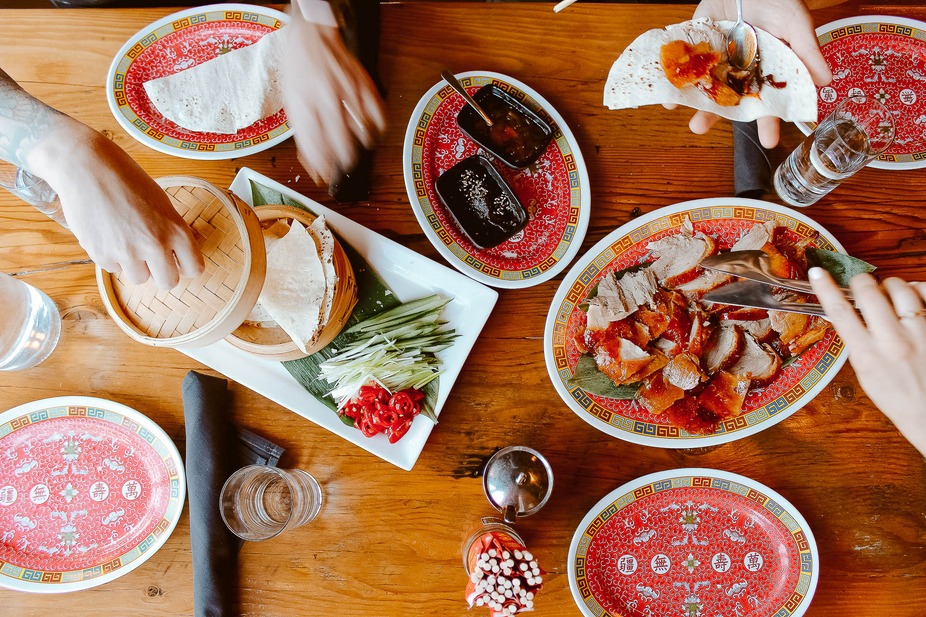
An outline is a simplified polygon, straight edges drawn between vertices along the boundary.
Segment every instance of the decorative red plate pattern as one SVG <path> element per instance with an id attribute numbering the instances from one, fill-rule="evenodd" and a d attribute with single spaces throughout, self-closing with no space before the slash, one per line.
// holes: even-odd
<path id="1" fill-rule="evenodd" d="M 840 101 L 850 96 L 866 95 L 876 98 L 893 112 L 895 127 L 895 141 L 887 152 L 871 163 L 872 167 L 891 169 L 910 169 L 926 167 L 926 23 L 904 18 L 884 16 L 866 16 L 840 20 L 819 27 L 816 31 L 822 51 L 832 70 L 834 77 L 832 84 L 818 89 L 819 103 L 819 118 L 825 118 Z M 798 124 L 808 135 L 815 125 Z"/>
<path id="2" fill-rule="evenodd" d="M 180 516 L 184 495 L 182 464 L 174 446 L 160 428 L 136 411 L 110 401 L 67 396 L 28 404 L 0 414 L 0 586 L 44 592 L 66 591 L 94 586 L 131 570 L 150 556 L 167 539 Z"/>
<path id="3" fill-rule="evenodd" d="M 786 418 L 812 399 L 837 373 L 846 359 L 841 339 L 832 332 L 802 355 L 762 389 L 753 389 L 747 397 L 742 415 L 723 422 L 713 435 L 693 435 L 673 426 L 661 415 L 654 415 L 632 401 L 612 399 L 590 394 L 567 385 L 582 353 L 575 346 L 574 339 L 586 316 L 579 306 L 604 274 L 627 268 L 647 260 L 646 244 L 677 232 L 687 216 L 696 229 L 715 238 L 722 247 L 729 247 L 748 229 L 767 220 L 776 220 L 792 239 L 809 238 L 820 248 L 844 251 L 836 239 L 810 219 L 790 209 L 761 201 L 733 198 L 690 201 L 665 207 L 634 220 L 608 235 L 576 263 L 559 288 L 548 315 L 544 339 L 544 350 L 548 372 L 560 396 L 580 417 L 602 431 L 625 440 L 654 446 L 676 448 L 699 447 L 732 441 L 762 430 Z"/>
<path id="4" fill-rule="evenodd" d="M 181 11 L 156 22 L 145 28 L 129 39 L 117 55 L 110 69 L 107 91 L 111 109 L 119 123 L 135 138 L 156 150 L 188 158 L 217 159 L 245 156 L 267 148 L 288 137 L 289 127 L 283 110 L 233 134 L 206 133 L 190 131 L 173 123 L 158 112 L 144 90 L 144 82 L 179 72 L 211 60 L 224 53 L 253 44 L 263 36 L 281 28 L 287 21 L 285 14 L 267 8 L 247 5 L 225 4 Z"/>
<path id="5" fill-rule="evenodd" d="M 797 617 L 805 612 L 814 592 L 819 572 L 819 558 L 812 532 L 796 509 L 776 492 L 748 478 L 710 469 L 682 469 L 651 474 L 624 485 L 600 501 L 582 521 L 571 543 L 568 567 L 570 588 L 584 615 L 634 617 L 687 617 L 720 615 Z"/>
<path id="6" fill-rule="evenodd" d="M 492 162 L 528 211 L 530 220 L 526 228 L 511 239 L 492 249 L 477 249 L 459 228 L 436 194 L 434 184 L 438 177 L 460 161 L 478 152 L 492 156 L 463 134 L 456 121 L 456 116 L 466 102 L 443 81 L 423 96 L 412 116 L 406 137 L 404 162 L 408 195 L 420 224 L 436 248 L 460 271 L 484 283 L 498 287 L 527 287 L 546 281 L 563 269 L 577 252 L 588 224 L 589 206 L 588 181 L 583 159 L 568 128 L 548 103 L 526 86 L 506 76 L 483 72 L 458 74 L 461 83 L 471 94 L 490 82 L 516 97 L 550 124 L 554 130 L 553 141 L 535 164 L 524 170 L 511 169 L 496 159 Z"/>

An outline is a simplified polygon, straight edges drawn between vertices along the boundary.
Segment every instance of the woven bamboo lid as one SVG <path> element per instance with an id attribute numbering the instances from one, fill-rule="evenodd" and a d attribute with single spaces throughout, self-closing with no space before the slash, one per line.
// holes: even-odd
<path id="1" fill-rule="evenodd" d="M 222 339 L 239 326 L 256 303 L 263 284 L 266 268 L 266 255 L 260 223 L 253 210 L 236 196 L 198 178 L 175 176 L 157 179 L 158 184 L 165 190 L 174 206 L 192 228 L 195 239 L 203 251 L 206 271 L 197 279 L 185 279 L 172 290 L 159 290 L 151 280 L 141 285 L 133 285 L 121 279 L 121 274 L 109 274 L 97 266 L 97 281 L 106 309 L 119 327 L 135 340 L 152 346 L 175 347 L 201 347 Z"/>

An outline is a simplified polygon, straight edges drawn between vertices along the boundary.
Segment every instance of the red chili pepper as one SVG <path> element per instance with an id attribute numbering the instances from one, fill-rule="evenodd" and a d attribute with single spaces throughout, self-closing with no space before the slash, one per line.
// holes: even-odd
<path id="1" fill-rule="evenodd" d="M 367 417 L 362 417 L 359 421 L 359 427 L 364 436 L 368 437 L 372 437 L 381 432 L 379 428 L 374 426 Z"/>
<path id="2" fill-rule="evenodd" d="M 357 420 L 362 415 L 363 411 L 363 406 L 355 402 L 350 402 L 342 408 L 342 414 L 355 420 Z"/>
<path id="3" fill-rule="evenodd" d="M 407 418 L 402 418 L 391 427 L 388 432 L 388 438 L 390 443 L 395 443 L 407 433 L 413 421 L 412 416 Z"/>
<path id="4" fill-rule="evenodd" d="M 389 402 L 389 406 L 401 416 L 413 416 L 415 412 L 415 402 L 409 394 L 405 391 L 400 391 L 392 396 Z"/>
<path id="5" fill-rule="evenodd" d="M 388 390 L 378 384 L 373 384 L 362 386 L 356 398 L 343 407 L 340 413 L 354 419 L 355 425 L 367 438 L 385 432 L 391 444 L 395 443 L 407 433 L 416 415 L 420 414 L 421 404 L 425 397 L 422 391 L 411 388 L 406 389 L 391 395 Z"/>

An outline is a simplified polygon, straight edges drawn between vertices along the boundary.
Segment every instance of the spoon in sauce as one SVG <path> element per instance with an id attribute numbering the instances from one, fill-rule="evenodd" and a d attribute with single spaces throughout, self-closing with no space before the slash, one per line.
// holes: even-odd
<path id="1" fill-rule="evenodd" d="M 742 0 L 737 0 L 737 21 L 726 34 L 726 44 L 730 64 L 734 67 L 743 70 L 750 69 L 755 62 L 757 54 L 757 36 L 754 28 L 743 20 L 742 5 Z"/>
<path id="2" fill-rule="evenodd" d="M 470 106 L 478 112 L 487 125 L 491 127 L 493 123 L 491 119 L 488 115 L 470 95 L 466 91 L 463 87 L 449 70 L 442 71 L 441 76 L 455 91 L 461 95 Z"/>

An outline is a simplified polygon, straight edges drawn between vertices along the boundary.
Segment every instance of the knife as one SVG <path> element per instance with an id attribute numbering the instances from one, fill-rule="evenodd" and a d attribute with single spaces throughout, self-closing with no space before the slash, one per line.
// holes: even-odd
<path id="1" fill-rule="evenodd" d="M 808 294 L 814 294 L 811 284 L 807 281 L 782 278 L 772 273 L 770 261 L 767 254 L 759 250 L 745 250 L 743 251 L 733 251 L 708 257 L 701 261 L 700 266 L 706 269 L 720 272 L 770 285 Z M 840 287 L 840 289 L 850 302 L 854 301 L 851 290 L 846 287 Z"/>
<path id="2" fill-rule="evenodd" d="M 702 299 L 709 302 L 746 307 L 798 313 L 822 317 L 826 317 L 823 307 L 818 304 L 778 300 L 772 294 L 769 286 L 763 283 L 750 280 L 731 283 L 709 292 Z"/>

